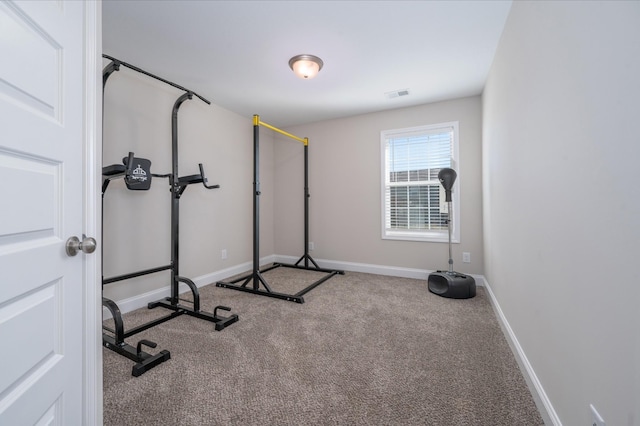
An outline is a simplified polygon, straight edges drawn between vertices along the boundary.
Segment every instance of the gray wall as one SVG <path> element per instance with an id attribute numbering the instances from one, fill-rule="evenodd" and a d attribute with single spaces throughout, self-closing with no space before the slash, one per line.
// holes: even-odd
<path id="1" fill-rule="evenodd" d="M 454 244 L 453 256 L 456 270 L 473 274 L 483 274 L 481 183 L 481 102 L 479 96 L 443 102 L 321 122 L 287 129 L 295 135 L 309 138 L 310 239 L 315 245 L 313 258 L 406 268 L 435 270 L 448 268 L 448 248 L 446 243 L 435 243 L 383 240 L 381 236 L 381 186 L 380 131 L 453 121 L 459 121 L 461 220 L 461 244 Z M 303 251 L 303 156 L 301 143 L 281 141 L 277 138 L 274 148 L 276 200 L 275 227 L 275 249 L 277 254 L 296 256 Z M 462 263 L 462 251 L 471 253 L 471 264 Z"/>
<path id="2" fill-rule="evenodd" d="M 640 191 L 638 121 L 640 90 L 640 2 L 514 2 L 483 95 L 483 198 L 485 277 L 552 406 L 559 421 L 566 425 L 590 425 L 589 404 L 594 404 L 608 425 L 640 425 L 640 345 L 637 260 L 640 237 Z"/>

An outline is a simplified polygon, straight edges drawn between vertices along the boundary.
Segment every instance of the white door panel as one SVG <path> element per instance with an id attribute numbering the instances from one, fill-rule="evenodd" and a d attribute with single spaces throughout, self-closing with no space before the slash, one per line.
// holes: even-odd
<path id="1" fill-rule="evenodd" d="M 38 233 L 40 237 L 55 236 L 60 238 L 59 213 L 62 207 L 62 197 L 56 192 L 60 188 L 61 168 L 58 163 L 43 162 L 36 158 L 27 158 L 0 151 L 0 183 L 3 187 L 3 195 L 6 200 L 11 200 L 10 208 L 3 211 L 3 220 L 0 224 L 0 235 L 8 238 L 12 236 L 14 240 L 27 239 L 34 239 L 33 233 Z M 30 196 L 22 196 L 26 194 Z"/>
<path id="2" fill-rule="evenodd" d="M 78 1 L 37 1 L 12 2 L 2 1 L 0 6 L 0 117 L 3 136 L 0 140 L 0 197 L 2 204 L 0 227 L 0 341 L 4 347 L 0 369 L 0 425 L 50 424 L 77 425 L 82 423 L 83 381 L 84 255 L 69 257 L 64 250 L 67 237 L 83 236 L 83 211 L 84 91 L 84 33 L 85 3 Z"/>

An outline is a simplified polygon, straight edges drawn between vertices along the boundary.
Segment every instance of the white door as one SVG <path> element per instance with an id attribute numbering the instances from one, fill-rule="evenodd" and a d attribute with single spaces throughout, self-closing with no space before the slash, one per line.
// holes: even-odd
<path id="1" fill-rule="evenodd" d="M 85 285 L 98 285 L 87 281 L 83 269 L 87 255 L 68 256 L 64 247 L 70 236 L 83 237 L 83 157 L 85 153 L 85 81 L 84 29 L 85 3 L 77 1 L 1 1 L 0 6 L 0 373 L 0 425 L 79 425 L 83 423 L 83 377 L 87 371 L 83 363 L 83 337 Z"/>

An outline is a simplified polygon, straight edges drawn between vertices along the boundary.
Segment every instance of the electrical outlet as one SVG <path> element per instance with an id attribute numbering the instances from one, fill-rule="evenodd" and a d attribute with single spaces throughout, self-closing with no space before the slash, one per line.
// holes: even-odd
<path id="1" fill-rule="evenodd" d="M 221 258 L 222 260 L 226 260 L 228 256 L 227 249 L 222 249 L 221 254 Z"/>
<path id="2" fill-rule="evenodd" d="M 471 256 L 470 252 L 463 252 L 462 255 L 462 259 L 463 263 L 471 263 Z"/>
<path id="3" fill-rule="evenodd" d="M 597 411 L 595 407 L 591 404 L 590 403 L 591 421 L 592 426 L 606 426 L 606 423 Z"/>
<path id="4" fill-rule="evenodd" d="M 313 251 L 314 249 L 314 242 L 309 242 L 309 251 Z"/>

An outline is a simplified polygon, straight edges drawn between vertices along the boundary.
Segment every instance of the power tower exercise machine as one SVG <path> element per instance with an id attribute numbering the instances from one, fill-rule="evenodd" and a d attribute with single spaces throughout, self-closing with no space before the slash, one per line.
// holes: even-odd
<path id="1" fill-rule="evenodd" d="M 206 189 L 217 189 L 220 185 L 209 185 L 202 164 L 199 165 L 200 174 L 179 177 L 178 168 L 178 111 L 183 102 L 196 96 L 204 102 L 210 104 L 208 100 L 191 91 L 127 63 L 106 55 L 102 56 L 111 61 L 103 70 L 103 90 L 110 75 L 124 66 L 175 87 L 185 92 L 174 103 L 172 114 L 172 174 L 154 174 L 150 172 L 151 163 L 148 159 L 137 158 L 132 151 L 123 159 L 123 163 L 103 167 L 103 180 L 102 189 L 103 207 L 105 194 L 110 182 L 115 179 L 124 178 L 128 190 L 149 190 L 152 177 L 168 178 L 171 196 L 171 260 L 170 264 L 108 278 L 102 277 L 102 287 L 109 284 L 163 271 L 170 271 L 170 297 L 148 304 L 149 309 L 161 307 L 171 310 L 169 314 L 125 331 L 121 311 L 115 302 L 103 296 L 103 306 L 109 310 L 113 318 L 115 328 L 103 327 L 103 346 L 136 362 L 132 370 L 132 376 L 138 376 L 159 364 L 170 359 L 170 351 L 163 350 L 154 355 L 144 352 L 143 346 L 155 348 L 158 344 L 142 338 L 134 348 L 124 340 L 143 331 L 184 314 L 208 321 L 213 322 L 217 332 L 239 320 L 238 315 L 220 316 L 217 311 L 231 311 L 227 306 L 216 306 L 212 314 L 200 310 L 200 297 L 196 284 L 191 280 L 179 275 L 179 199 L 189 185 L 202 183 Z M 179 290 L 180 283 L 185 284 L 191 290 L 192 300 L 180 299 Z"/>
<path id="2" fill-rule="evenodd" d="M 261 121 L 259 115 L 253 115 L 254 166 L 253 199 L 253 268 L 251 274 L 229 281 L 220 281 L 215 284 L 218 286 L 299 303 L 304 303 L 303 295 L 307 293 L 337 274 L 344 274 L 344 271 L 321 268 L 309 254 L 309 201 L 310 197 L 308 183 L 308 138 L 301 138 Z M 304 144 L 304 253 L 295 264 L 276 263 L 260 271 L 259 256 L 259 198 L 261 194 L 260 190 L 259 169 L 259 135 L 260 125 Z M 262 274 L 277 267 L 287 267 L 322 272 L 328 274 L 294 294 L 281 293 L 273 291 Z M 264 289 L 259 288 L 262 284 Z M 248 284 L 252 283 L 251 288 Z"/>

